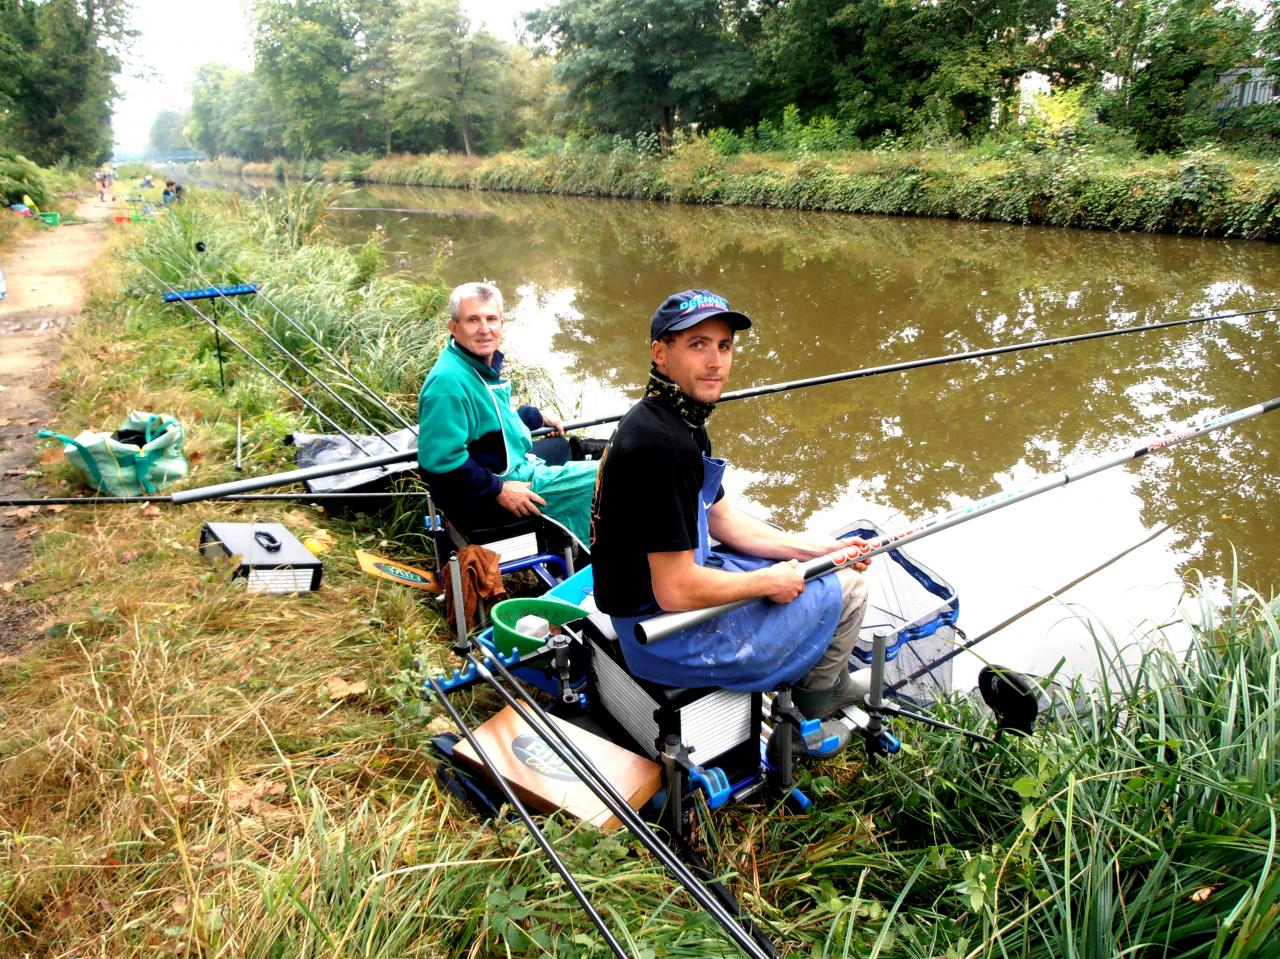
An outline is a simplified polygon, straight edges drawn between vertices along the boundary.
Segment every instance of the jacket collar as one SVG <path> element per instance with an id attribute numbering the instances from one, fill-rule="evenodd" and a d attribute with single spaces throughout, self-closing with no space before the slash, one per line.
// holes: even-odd
<path id="1" fill-rule="evenodd" d="M 451 350 L 465 362 L 488 379 L 497 380 L 501 378 L 504 355 L 501 351 L 495 351 L 491 364 L 486 364 L 481 357 L 462 346 L 456 339 L 451 338 L 447 348 Z"/>

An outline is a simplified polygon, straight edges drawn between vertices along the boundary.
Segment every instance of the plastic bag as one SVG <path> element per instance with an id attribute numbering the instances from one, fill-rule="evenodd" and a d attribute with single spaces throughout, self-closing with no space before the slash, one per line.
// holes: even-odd
<path id="1" fill-rule="evenodd" d="M 87 430 L 74 438 L 48 430 L 38 430 L 38 437 L 57 439 L 63 443 L 63 453 L 89 486 L 107 495 L 124 496 L 151 494 L 188 474 L 188 463 L 182 451 L 183 431 L 179 422 L 171 415 L 132 411 L 118 430 L 111 434 Z"/>

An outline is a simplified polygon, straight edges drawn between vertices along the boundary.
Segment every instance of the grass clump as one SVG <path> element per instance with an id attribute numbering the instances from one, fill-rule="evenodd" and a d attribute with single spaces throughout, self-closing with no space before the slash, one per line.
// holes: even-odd
<path id="1" fill-rule="evenodd" d="M 352 555 L 357 547 L 417 560 L 400 528 L 417 524 L 412 509 L 337 519 L 316 508 L 274 503 L 210 503 L 182 508 L 81 506 L 42 514 L 36 559 L 17 588 L 48 612 L 42 641 L 0 664 L 0 955 L 291 957 L 598 956 L 606 953 L 577 904 L 520 825 L 484 823 L 434 781 L 428 740 L 445 726 L 438 708 L 417 696 L 422 672 L 450 664 L 449 637 L 424 594 L 355 573 Z M 1272 956 L 1280 945 L 1276 746 L 1280 705 L 1280 605 L 1237 586 L 1224 610 L 1205 599 L 1184 653 L 1155 633 L 1122 650 L 1099 642 L 1101 685 L 1083 713 L 989 749 L 928 728 L 899 727 L 905 750 L 891 761 L 869 766 L 856 749 L 802 774 L 818 805 L 804 817 L 774 806 L 736 806 L 702 817 L 698 841 L 787 955 L 847 957 Z M 186 424 L 197 484 L 231 478 L 236 410 L 244 416 L 250 474 L 284 466 L 279 433 L 314 424 L 296 401 L 243 359 L 230 358 L 227 393 L 221 393 L 210 333 L 179 308 L 160 304 L 158 275 L 191 286 L 196 238 L 250 279 L 270 278 L 269 295 L 348 364 L 382 384 L 397 407 L 408 409 L 439 333 L 443 291 L 379 273 L 374 253 L 329 245 L 319 219 L 325 186 L 270 203 L 188 204 L 112 246 L 90 318 L 72 332 L 61 377 L 63 432 L 119 420 L 131 407 L 172 411 Z M 739 953 L 634 842 L 549 816 L 546 832 L 626 947 L 636 956 L 733 956 Z M 253 596 L 220 579 L 194 548 L 206 520 L 281 521 L 301 535 L 329 534 L 322 590 L 292 598 Z M 983 709 L 963 697 L 941 707 L 945 717 L 975 728 L 988 722 Z M 477 722 L 495 706 L 479 691 L 456 698 Z M 44 486 L 61 492 L 69 476 L 51 465 Z M 250 307 L 265 325 L 275 322 L 264 301 Z M 306 359 L 341 378 L 314 349 Z"/>

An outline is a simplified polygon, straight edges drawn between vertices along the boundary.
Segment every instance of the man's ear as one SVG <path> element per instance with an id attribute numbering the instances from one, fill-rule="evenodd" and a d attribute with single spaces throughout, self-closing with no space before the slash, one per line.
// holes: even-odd
<path id="1" fill-rule="evenodd" d="M 666 344 L 661 340 L 656 340 L 651 342 L 651 358 L 658 371 L 665 374 Z"/>

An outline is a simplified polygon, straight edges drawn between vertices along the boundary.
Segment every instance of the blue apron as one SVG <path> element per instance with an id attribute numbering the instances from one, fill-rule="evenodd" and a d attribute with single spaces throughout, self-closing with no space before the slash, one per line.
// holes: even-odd
<path id="1" fill-rule="evenodd" d="M 630 671 L 638 677 L 668 686 L 691 688 L 714 686 L 739 691 L 769 691 L 784 682 L 795 683 L 814 666 L 830 643 L 839 620 L 842 603 L 841 590 L 833 575 L 810 580 L 796 600 L 784 605 L 761 599 L 691 628 L 642 646 L 634 638 L 634 626 L 660 612 L 655 603 L 653 611 L 635 617 L 611 617 Z M 704 456 L 704 478 L 698 502 L 698 542 L 694 555 L 696 564 L 731 571 L 747 571 L 773 565 L 776 561 L 709 548 L 707 513 L 720 487 L 725 468 L 725 461 Z"/>

